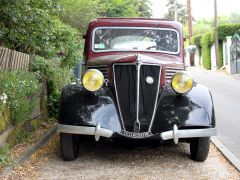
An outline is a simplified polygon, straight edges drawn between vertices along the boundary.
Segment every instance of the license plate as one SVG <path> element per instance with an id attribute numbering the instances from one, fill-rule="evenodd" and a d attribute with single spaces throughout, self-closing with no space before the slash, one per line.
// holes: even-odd
<path id="1" fill-rule="evenodd" d="M 132 132 L 125 131 L 121 131 L 120 134 L 121 134 L 128 137 L 135 138 L 144 138 L 152 136 L 152 133 L 150 132 L 144 132 L 140 133 Z"/>

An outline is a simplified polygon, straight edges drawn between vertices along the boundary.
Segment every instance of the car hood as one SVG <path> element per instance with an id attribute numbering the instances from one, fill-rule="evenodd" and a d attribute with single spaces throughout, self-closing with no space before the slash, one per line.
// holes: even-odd
<path id="1" fill-rule="evenodd" d="M 137 60 L 143 62 L 141 63 L 154 64 L 159 64 L 163 66 L 163 67 L 167 66 L 168 67 L 183 67 L 183 60 L 179 57 L 174 55 L 158 54 L 153 54 L 133 53 L 122 53 L 120 54 L 108 55 L 104 55 L 92 58 L 87 61 L 87 65 L 110 65 L 114 63 L 135 63 Z"/>

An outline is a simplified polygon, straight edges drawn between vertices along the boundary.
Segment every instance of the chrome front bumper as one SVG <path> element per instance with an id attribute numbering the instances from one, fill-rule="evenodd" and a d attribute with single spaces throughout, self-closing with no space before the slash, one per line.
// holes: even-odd
<path id="1" fill-rule="evenodd" d="M 57 124 L 57 130 L 58 132 L 67 133 L 76 134 L 89 135 L 93 135 L 95 136 L 95 140 L 98 141 L 101 136 L 104 137 L 110 138 L 113 134 L 113 131 L 111 130 L 106 129 L 101 127 L 99 122 L 96 127 L 83 126 L 65 125 L 61 124 Z"/>
<path id="2" fill-rule="evenodd" d="M 217 133 L 216 128 L 212 128 L 198 129 L 190 129 L 178 130 L 178 127 L 175 125 L 174 125 L 172 130 L 164 132 L 161 133 L 160 136 L 163 140 L 166 140 L 173 139 L 175 144 L 177 144 L 180 138 L 191 138 L 202 137 L 206 137 L 215 136 Z"/>
<path id="3" fill-rule="evenodd" d="M 163 140 L 168 140 L 173 139 L 176 144 L 177 144 L 180 138 L 189 138 L 202 137 L 206 137 L 215 136 L 216 134 L 216 128 L 197 129 L 193 129 L 179 130 L 178 129 L 176 125 L 174 125 L 172 130 L 160 133 L 160 138 Z M 113 134 L 114 132 L 111 130 L 106 129 L 101 127 L 99 122 L 96 127 L 83 126 L 65 125 L 61 124 L 57 124 L 57 130 L 58 132 L 76 134 L 89 135 L 93 135 L 95 136 L 95 140 L 98 141 L 101 136 L 104 137 L 110 138 Z"/>

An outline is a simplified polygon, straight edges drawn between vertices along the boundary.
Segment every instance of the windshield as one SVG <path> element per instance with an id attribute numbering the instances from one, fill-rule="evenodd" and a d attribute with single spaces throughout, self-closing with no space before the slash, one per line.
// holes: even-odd
<path id="1" fill-rule="evenodd" d="M 146 51 L 163 52 L 173 54 L 179 53 L 179 35 L 177 31 L 173 29 L 159 28 L 133 28 L 111 27 L 102 27 L 100 28 L 96 28 L 93 32 L 93 45 L 92 49 L 94 52 L 117 51 Z"/>

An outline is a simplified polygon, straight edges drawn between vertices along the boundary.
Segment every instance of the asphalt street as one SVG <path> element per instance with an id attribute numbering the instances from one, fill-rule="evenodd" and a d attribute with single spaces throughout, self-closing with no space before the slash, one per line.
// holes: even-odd
<path id="1" fill-rule="evenodd" d="M 219 72 L 214 72 L 203 70 L 199 68 L 188 68 L 188 70 L 192 75 L 195 80 L 199 83 L 208 87 L 212 94 L 215 108 L 217 127 L 217 136 L 222 143 L 238 158 L 240 159 L 240 100 L 240 79 L 237 79 Z"/>

